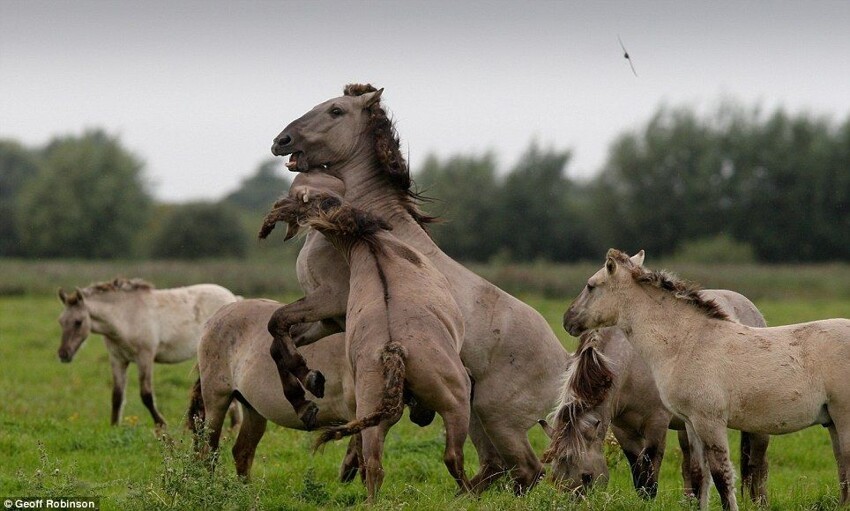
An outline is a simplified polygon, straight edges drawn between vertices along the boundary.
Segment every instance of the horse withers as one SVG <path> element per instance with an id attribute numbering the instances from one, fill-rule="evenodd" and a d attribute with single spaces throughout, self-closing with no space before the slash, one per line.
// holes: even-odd
<path id="1" fill-rule="evenodd" d="M 708 508 L 709 473 L 720 495 L 723 509 L 738 509 L 734 488 L 734 471 L 729 458 L 726 428 L 772 435 L 790 433 L 814 425 L 828 427 L 837 463 L 841 505 L 850 502 L 850 335 L 850 319 L 833 319 L 768 328 L 753 328 L 735 322 L 712 300 L 705 300 L 698 287 L 665 272 L 650 271 L 621 251 L 610 249 L 604 267 L 589 278 L 585 287 L 564 314 L 564 326 L 574 336 L 590 329 L 615 325 L 627 332 L 629 340 L 649 367 L 664 405 L 685 423 L 692 455 L 702 464 L 702 480 L 698 483 L 700 508 Z"/>
<path id="2" fill-rule="evenodd" d="M 166 422 L 155 405 L 153 389 L 153 363 L 179 363 L 196 357 L 202 325 L 221 306 L 236 301 L 237 297 L 227 289 L 213 284 L 202 284 L 178 288 L 158 290 L 151 284 L 140 279 L 119 279 L 95 284 L 67 293 L 60 288 L 58 295 L 65 308 L 58 319 L 62 329 L 62 341 L 57 355 L 62 362 L 70 362 L 90 333 L 101 334 L 104 338 L 112 370 L 113 382 L 111 425 L 119 424 L 123 408 L 128 366 L 132 361 L 138 365 L 141 400 L 150 413 L 156 426 L 164 426 Z"/>

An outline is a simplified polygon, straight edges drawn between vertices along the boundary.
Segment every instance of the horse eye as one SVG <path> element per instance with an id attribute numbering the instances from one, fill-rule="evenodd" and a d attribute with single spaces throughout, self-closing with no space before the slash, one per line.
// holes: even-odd
<path id="1" fill-rule="evenodd" d="M 586 286 L 588 291 L 592 291 L 596 286 L 592 284 L 588 283 Z"/>
<path id="2" fill-rule="evenodd" d="M 331 115 L 336 117 L 340 116 L 344 113 L 342 109 L 338 107 L 335 107 L 331 109 L 330 112 Z"/>

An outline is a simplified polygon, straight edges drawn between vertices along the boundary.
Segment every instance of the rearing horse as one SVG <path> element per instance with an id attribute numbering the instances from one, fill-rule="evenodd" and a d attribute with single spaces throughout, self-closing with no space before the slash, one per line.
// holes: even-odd
<path id="1" fill-rule="evenodd" d="M 458 264 L 436 245 L 422 226 L 431 219 L 419 210 L 408 169 L 393 126 L 381 104 L 381 91 L 369 85 L 348 85 L 343 96 L 323 102 L 287 126 L 275 139 L 271 151 L 278 156 L 291 155 L 287 167 L 294 171 L 323 172 L 343 179 L 346 203 L 386 220 L 395 236 L 426 256 L 449 281 L 450 291 L 462 312 L 465 334 L 460 355 L 474 382 L 470 434 L 482 464 L 478 473 L 471 481 L 475 491 L 481 492 L 499 476 L 510 470 L 516 491 L 524 492 L 537 482 L 544 469 L 528 441 L 527 431 L 556 404 L 562 376 L 570 357 L 539 312 Z M 310 233 L 297 261 L 298 279 L 307 297 L 280 309 L 270 320 L 269 330 L 279 344 L 296 324 L 313 323 L 292 329 L 295 345 L 306 345 L 343 327 L 349 290 L 349 274 L 344 259 L 319 233 Z"/>

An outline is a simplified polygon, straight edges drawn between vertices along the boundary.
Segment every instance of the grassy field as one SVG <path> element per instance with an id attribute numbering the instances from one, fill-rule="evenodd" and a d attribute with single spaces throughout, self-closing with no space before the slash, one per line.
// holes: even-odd
<path id="1" fill-rule="evenodd" d="M 128 387 L 125 417 L 120 427 L 109 427 L 111 379 L 106 352 L 98 335 L 89 339 L 71 364 L 60 364 L 55 354 L 60 340 L 56 318 L 62 307 L 53 294 L 28 293 L 0 298 L 0 389 L 4 398 L 0 406 L 0 497 L 29 496 L 101 496 L 101 509 L 315 509 L 364 507 L 365 491 L 360 482 L 344 485 L 335 481 L 345 444 L 332 444 L 316 455 L 310 454 L 311 435 L 271 426 L 259 448 L 251 485 L 236 483 L 229 450 L 233 438 L 226 439 L 219 470 L 212 477 L 196 466 L 190 453 L 191 438 L 181 425 L 193 376 L 191 363 L 156 367 L 155 389 L 160 409 L 170 423 L 165 436 L 156 436 L 149 416 L 138 398 L 138 385 L 132 379 Z M 634 494 L 624 457 L 613 452 L 612 479 L 608 486 L 581 502 L 560 494 L 546 481 L 524 498 L 515 498 L 504 482 L 478 499 L 454 496 L 454 485 L 441 462 L 443 443 L 440 421 L 421 429 L 404 419 L 390 433 L 385 454 L 386 479 L 376 509 L 630 509 L 681 509 L 690 507 L 680 497 L 679 451 L 671 434 L 663 468 L 658 500 L 648 504 Z M 826 431 L 818 427 L 774 439 L 769 450 L 771 469 L 769 492 L 772 509 L 833 509 L 838 497 L 836 469 Z M 839 292 L 817 299 L 787 298 L 781 290 L 764 293 L 767 298 L 756 300 L 771 326 L 836 316 L 850 317 L 850 299 Z M 561 316 L 570 298 L 543 298 L 540 292 L 529 294 L 519 294 L 543 314 L 569 349 L 573 342 L 560 327 Z M 541 453 L 547 443 L 541 431 L 530 432 L 534 448 Z M 475 451 L 467 444 L 467 472 L 472 474 L 477 466 Z M 713 493 L 711 507 L 719 509 L 719 499 Z M 102 277 L 78 279 L 77 286 Z M 730 434 L 733 449 L 737 449 L 737 434 Z M 9 266 L 3 266 L 3 280 L 7 280 Z M 66 272 L 59 280 L 73 280 Z M 746 510 L 754 507 L 742 501 Z"/>

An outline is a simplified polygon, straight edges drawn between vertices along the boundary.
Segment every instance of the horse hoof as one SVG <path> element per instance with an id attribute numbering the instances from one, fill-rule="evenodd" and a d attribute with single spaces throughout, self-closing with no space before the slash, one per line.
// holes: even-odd
<path id="1" fill-rule="evenodd" d="M 310 370 L 305 380 L 305 388 L 315 396 L 321 399 L 324 395 L 325 379 L 321 372 L 314 370 Z"/>
<path id="2" fill-rule="evenodd" d="M 305 426 L 305 429 L 309 431 L 314 430 L 317 426 L 317 415 L 319 410 L 316 404 L 312 402 L 308 402 L 299 413 L 299 418 Z"/>

